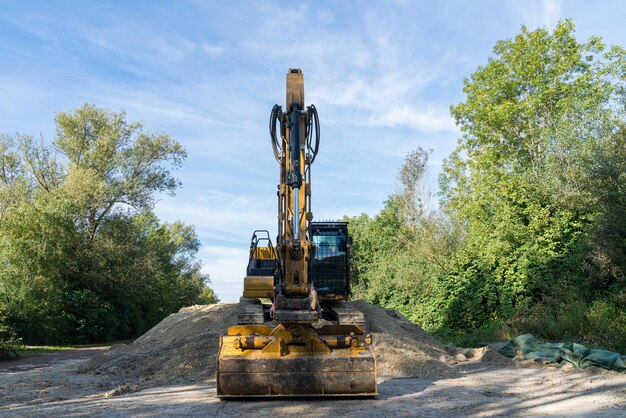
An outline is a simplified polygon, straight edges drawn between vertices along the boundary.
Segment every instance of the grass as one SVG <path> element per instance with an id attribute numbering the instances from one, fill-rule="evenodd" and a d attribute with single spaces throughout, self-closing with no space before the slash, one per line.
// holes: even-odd
<path id="1" fill-rule="evenodd" d="M 46 345 L 38 346 L 24 345 L 16 347 L 16 351 L 21 358 L 33 356 L 41 353 L 50 352 L 66 351 L 69 350 L 85 348 L 90 348 L 107 347 L 114 344 L 126 344 L 134 341 L 131 339 L 129 340 L 119 340 L 95 344 L 75 345 Z"/>
<path id="2" fill-rule="evenodd" d="M 25 354 L 35 354 L 44 352 L 57 351 L 62 351 L 71 350 L 75 348 L 72 346 L 29 346 L 25 345 L 23 346 L 19 346 L 15 349 L 21 356 Z"/>

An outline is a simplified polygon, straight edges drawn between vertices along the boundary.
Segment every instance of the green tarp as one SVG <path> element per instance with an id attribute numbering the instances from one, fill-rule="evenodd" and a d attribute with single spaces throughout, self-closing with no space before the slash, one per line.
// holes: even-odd
<path id="1" fill-rule="evenodd" d="M 546 364 L 551 363 L 556 363 L 561 366 L 570 364 L 577 368 L 600 367 L 605 369 L 626 372 L 626 356 L 623 356 L 616 352 L 598 349 L 590 349 L 580 344 L 572 343 L 547 343 L 537 340 L 532 334 L 526 334 L 517 337 L 498 350 L 499 353 L 511 358 L 515 357 L 517 351 L 521 351 L 523 358 L 535 360 Z"/>

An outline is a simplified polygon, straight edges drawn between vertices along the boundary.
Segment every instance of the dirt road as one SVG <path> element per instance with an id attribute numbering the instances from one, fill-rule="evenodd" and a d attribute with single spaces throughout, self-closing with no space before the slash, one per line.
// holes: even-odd
<path id="1" fill-rule="evenodd" d="M 111 376 L 75 373 L 78 364 L 99 351 L 93 350 L 75 350 L 51 355 L 37 356 L 15 362 L 0 363 L 0 416 L 156 416 L 239 416 L 247 414 L 258 416 L 304 415 L 309 416 L 499 416 L 503 415 L 546 416 L 586 416 L 619 417 L 626 416 L 626 375 L 598 370 L 586 371 L 562 370 L 520 362 L 508 364 L 460 363 L 454 366 L 459 373 L 454 377 L 402 378 L 379 378 L 379 396 L 375 399 L 295 399 L 262 401 L 254 400 L 219 401 L 215 396 L 215 381 L 200 384 L 161 386 L 143 388 L 116 380 Z"/>

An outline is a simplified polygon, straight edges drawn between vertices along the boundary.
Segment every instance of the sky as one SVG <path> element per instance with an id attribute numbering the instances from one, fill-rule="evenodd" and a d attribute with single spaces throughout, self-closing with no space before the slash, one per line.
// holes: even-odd
<path id="1" fill-rule="evenodd" d="M 531 29 L 542 27 L 553 28 L 560 19 L 572 18 L 579 41 L 598 34 L 609 44 L 626 45 L 626 5 L 620 1 L 330 1 L 102 1 L 34 1 L 4 0 L 0 2 L 0 134 L 23 133 L 52 139 L 55 132 L 54 117 L 57 112 L 72 110 L 87 102 L 115 111 L 126 111 L 128 121 L 142 121 L 147 131 L 168 133 L 185 147 L 189 156 L 175 174 L 183 184 L 174 197 L 160 196 L 154 210 L 162 221 L 194 224 L 202 245 L 198 255 L 221 301 L 236 301 L 241 294 L 250 237 L 254 229 L 268 229 L 276 235 L 278 165 L 272 153 L 268 131 L 269 113 L 275 102 L 285 107 L 285 74 L 289 68 L 302 68 L 305 80 L 305 102 L 317 106 L 321 127 L 321 148 L 312 169 L 313 213 L 316 220 L 338 219 L 363 213 L 377 214 L 396 185 L 396 176 L 406 154 L 417 147 L 433 149 L 428 168 L 433 190 L 444 159 L 453 151 L 460 133 L 449 114 L 449 106 L 463 101 L 463 80 L 487 61 L 496 42 L 518 34 L 523 23 Z"/>

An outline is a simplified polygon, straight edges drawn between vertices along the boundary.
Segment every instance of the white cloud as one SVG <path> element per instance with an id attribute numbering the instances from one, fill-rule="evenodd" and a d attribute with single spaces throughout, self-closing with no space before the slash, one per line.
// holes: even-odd
<path id="1" fill-rule="evenodd" d="M 429 131 L 446 130 L 453 131 L 457 128 L 447 109 L 435 110 L 429 106 L 425 110 L 408 107 L 410 106 L 404 106 L 400 107 L 393 107 L 377 113 L 373 113 L 368 120 L 369 123 L 380 126 L 399 127 L 405 126 L 416 130 Z"/>
<path id="2" fill-rule="evenodd" d="M 187 224 L 195 225 L 197 231 L 201 238 L 215 242 L 246 243 L 255 229 L 275 229 L 276 219 L 274 200 L 245 193 L 236 194 L 225 192 L 207 185 L 205 192 L 205 196 L 193 199 L 178 198 L 164 200 L 157 203 L 155 211 L 160 218 L 169 222 L 180 220 Z"/>
<path id="3" fill-rule="evenodd" d="M 206 196 L 196 199 L 188 199 L 180 198 L 163 200 L 156 205 L 155 212 L 162 220 L 170 222 L 180 220 L 187 224 L 194 225 L 203 245 L 198 254 L 203 266 L 202 271 L 210 275 L 213 289 L 217 291 L 220 301 L 236 301 L 241 296 L 243 281 L 248 260 L 248 244 L 253 231 L 257 229 L 269 229 L 271 236 L 275 235 L 275 208 L 263 204 L 263 199 L 255 199 L 249 195 L 224 192 L 207 187 Z"/>
<path id="4" fill-rule="evenodd" d="M 445 50 L 437 57 L 420 55 L 420 43 L 428 41 L 415 33 L 405 33 L 397 29 L 412 19 L 392 7 L 382 15 L 377 7 L 363 8 L 351 15 L 351 24 L 357 24 L 360 30 L 352 31 L 342 26 L 328 25 L 328 20 L 311 21 L 311 15 L 305 6 L 291 11 L 289 18 L 284 22 L 276 23 L 275 6 L 260 7 L 259 27 L 251 28 L 251 35 L 243 44 L 253 54 L 275 62 L 286 61 L 291 65 L 295 62 L 304 70 L 307 89 L 306 99 L 332 116 L 324 121 L 341 121 L 351 117 L 351 123 L 385 127 L 401 127 L 417 130 L 454 130 L 454 125 L 449 122 L 447 109 L 435 110 L 439 97 L 423 93 L 425 89 L 448 79 L 459 58 L 459 53 L 449 54 Z M 297 42 L 285 42 L 291 30 L 298 33 Z M 279 25 L 281 30 L 267 30 L 274 25 Z M 302 26 L 307 17 L 309 21 Z"/>
<path id="5" fill-rule="evenodd" d="M 49 93 L 46 88 L 36 85 L 26 80 L 16 77 L 0 76 L 0 97 L 5 98 L 10 98 L 10 100 L 0 100 L 0 109 L 3 115 L 7 116 L 14 112 L 16 108 L 37 106 L 39 109 L 41 106 L 41 102 L 45 100 Z M 14 119 L 17 115 L 10 119 Z"/>
<path id="6" fill-rule="evenodd" d="M 147 117 L 161 120 L 164 118 L 179 121 L 183 120 L 192 123 L 196 123 L 200 122 L 226 126 L 233 126 L 226 123 L 213 119 L 193 108 L 185 105 L 180 102 L 152 92 L 146 92 L 138 90 L 132 91 L 120 91 L 113 94 L 97 94 L 92 98 L 100 103 L 105 102 L 114 108 L 119 108 L 136 113 L 145 121 Z"/>
<path id="7" fill-rule="evenodd" d="M 518 8 L 524 20 L 524 23 L 532 30 L 540 27 L 544 27 L 551 29 L 555 27 L 557 23 L 562 17 L 562 0 L 533 0 L 531 1 L 522 1 L 518 3 Z"/>
<path id="8" fill-rule="evenodd" d="M 213 56 L 220 55 L 223 51 L 223 47 L 218 45 L 214 45 L 207 42 L 203 42 L 201 45 L 201 49 L 207 54 Z"/>
<path id="9" fill-rule="evenodd" d="M 325 83 L 317 83 L 312 90 L 311 96 L 315 97 L 319 106 L 340 106 L 344 112 L 351 112 L 356 116 L 354 112 L 360 110 L 365 113 L 365 124 L 374 126 L 389 127 L 406 127 L 411 129 L 424 131 L 455 130 L 455 126 L 446 107 L 427 102 L 420 98 L 420 92 L 431 83 L 435 82 L 436 74 L 440 74 L 434 66 L 412 74 L 400 72 L 395 72 L 387 74 L 379 78 L 354 78 L 347 82 L 343 79 L 339 82 L 335 80 L 329 80 Z M 350 123 L 359 123 L 364 121 L 356 118 Z"/>
<path id="10" fill-rule="evenodd" d="M 174 33 L 164 36 L 163 32 L 149 25 L 137 25 L 123 19 L 108 22 L 97 29 L 83 24 L 83 22 L 74 22 L 75 36 L 81 38 L 128 60 L 133 62 L 139 67 L 148 65 L 146 64 L 161 66 L 180 62 L 199 49 L 199 45 L 193 41 Z"/>
<path id="11" fill-rule="evenodd" d="M 561 17 L 562 7 L 562 0 L 543 0 L 542 4 L 543 8 L 543 19 L 544 25 L 550 28 L 554 28 L 556 24 Z"/>

